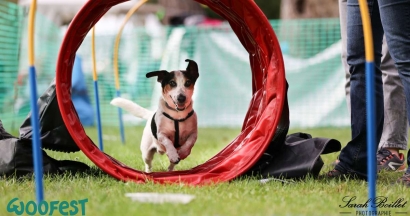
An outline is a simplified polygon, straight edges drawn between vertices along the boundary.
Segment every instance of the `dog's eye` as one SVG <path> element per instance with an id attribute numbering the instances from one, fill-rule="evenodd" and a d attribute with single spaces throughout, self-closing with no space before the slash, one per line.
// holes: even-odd
<path id="1" fill-rule="evenodd" d="M 184 87 L 188 87 L 192 84 L 190 80 L 187 80 L 184 85 L 186 86 Z"/>
<path id="2" fill-rule="evenodd" d="M 171 87 L 176 87 L 177 85 L 175 81 L 170 81 L 169 84 Z"/>

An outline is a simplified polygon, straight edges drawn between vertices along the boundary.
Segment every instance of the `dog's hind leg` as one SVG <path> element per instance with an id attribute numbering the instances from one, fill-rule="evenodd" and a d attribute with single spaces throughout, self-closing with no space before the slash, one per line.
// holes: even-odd
<path id="1" fill-rule="evenodd" d="M 151 148 L 147 151 L 142 153 L 142 155 L 145 165 L 145 172 L 149 173 L 152 172 L 152 161 L 154 157 L 155 152 L 157 151 L 155 147 Z"/>

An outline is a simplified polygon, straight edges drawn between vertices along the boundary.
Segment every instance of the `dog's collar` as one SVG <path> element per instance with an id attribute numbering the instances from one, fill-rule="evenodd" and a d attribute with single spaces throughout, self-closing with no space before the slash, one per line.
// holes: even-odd
<path id="1" fill-rule="evenodd" d="M 177 148 L 181 147 L 181 145 L 179 143 L 179 122 L 182 122 L 186 120 L 191 117 L 194 113 L 194 110 L 188 113 L 188 114 L 185 118 L 179 119 L 175 119 L 173 118 L 168 114 L 164 112 L 162 114 L 168 118 L 169 119 L 174 121 L 175 132 L 174 139 L 174 147 Z M 157 138 L 157 126 L 155 121 L 155 117 L 156 113 L 154 113 L 151 123 L 151 129 L 152 133 L 156 140 Z"/>

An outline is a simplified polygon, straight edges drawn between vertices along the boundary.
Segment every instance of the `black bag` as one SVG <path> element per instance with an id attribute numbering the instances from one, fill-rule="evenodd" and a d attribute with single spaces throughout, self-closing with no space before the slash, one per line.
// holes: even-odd
<path id="1" fill-rule="evenodd" d="M 19 176 L 34 173 L 32 149 L 32 128 L 30 118 L 31 112 L 20 127 L 20 138 L 14 137 L 5 130 L 0 119 L 0 176 L 6 176 L 14 175 Z M 80 150 L 71 137 L 63 121 L 59 111 L 55 88 L 55 80 L 52 83 L 43 95 L 41 95 L 37 103 L 39 107 L 39 118 L 42 148 L 55 151 L 68 152 L 74 152 Z M 48 156 L 46 152 L 42 150 L 43 162 L 43 172 L 50 174 L 57 174 L 69 171 L 73 173 L 89 171 L 90 167 L 83 163 L 75 161 L 64 160 L 60 161 L 54 159 Z"/>

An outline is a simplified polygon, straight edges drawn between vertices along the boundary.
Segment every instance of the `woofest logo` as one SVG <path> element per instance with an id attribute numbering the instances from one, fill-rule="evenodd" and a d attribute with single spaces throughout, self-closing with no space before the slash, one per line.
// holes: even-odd
<path id="1" fill-rule="evenodd" d="M 339 207 L 346 210 L 355 209 L 355 211 L 344 211 L 339 213 L 345 215 L 369 216 L 385 216 L 404 215 L 408 215 L 409 212 L 405 211 L 407 210 L 408 202 L 402 198 L 394 199 L 390 199 L 384 196 L 378 196 L 373 199 L 368 199 L 364 202 L 360 202 L 356 201 L 357 197 L 355 196 L 352 197 L 346 196 L 342 199 L 343 204 L 339 205 Z M 369 207 L 373 208 L 377 208 L 377 211 L 372 211 L 368 210 Z"/>
<path id="2" fill-rule="evenodd" d="M 48 201 L 43 201 L 37 204 L 35 201 L 29 201 L 25 203 L 17 198 L 13 198 L 7 205 L 7 211 L 16 215 L 23 215 L 24 213 L 28 215 L 53 215 L 57 214 L 62 215 L 85 215 L 86 211 L 86 207 L 85 205 L 88 201 L 88 199 L 77 200 L 67 201 L 54 201 L 46 202 Z"/>

